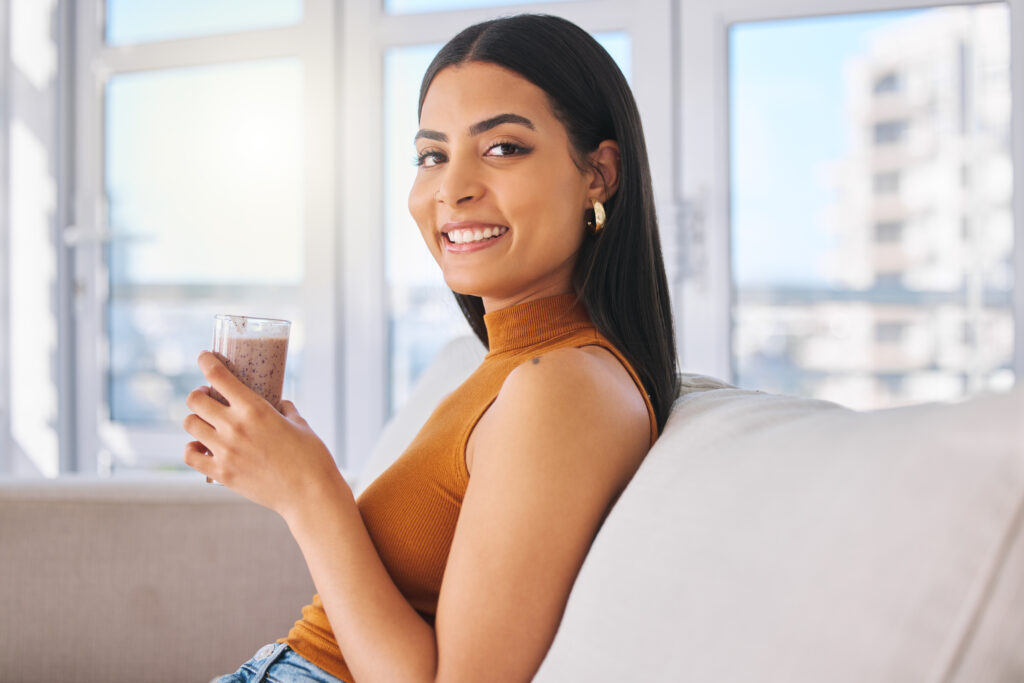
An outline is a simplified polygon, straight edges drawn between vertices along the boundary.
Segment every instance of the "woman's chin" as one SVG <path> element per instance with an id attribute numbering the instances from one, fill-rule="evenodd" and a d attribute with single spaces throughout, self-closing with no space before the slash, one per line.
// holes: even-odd
<path id="1" fill-rule="evenodd" d="M 444 274 L 445 283 L 451 290 L 457 294 L 472 296 L 487 296 L 486 292 L 489 288 L 487 283 L 483 281 L 478 277 L 474 277 L 466 273 L 448 272 Z"/>

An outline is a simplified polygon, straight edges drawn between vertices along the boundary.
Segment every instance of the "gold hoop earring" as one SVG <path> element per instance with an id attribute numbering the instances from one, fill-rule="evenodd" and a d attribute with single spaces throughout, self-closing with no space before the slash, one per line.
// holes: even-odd
<path id="1" fill-rule="evenodd" d="M 603 205 L 600 201 L 595 199 L 593 203 L 592 217 L 588 215 L 586 222 L 587 228 L 591 230 L 592 233 L 596 234 L 603 228 L 606 221 L 606 214 Z"/>

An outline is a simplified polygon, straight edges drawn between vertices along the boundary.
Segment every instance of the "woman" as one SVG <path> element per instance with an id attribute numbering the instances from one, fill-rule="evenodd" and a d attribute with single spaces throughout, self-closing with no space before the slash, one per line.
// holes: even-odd
<path id="1" fill-rule="evenodd" d="M 465 383 L 443 401 L 403 455 L 356 500 L 329 453 L 289 401 L 275 409 L 244 388 L 211 353 L 199 356 L 205 377 L 231 404 L 220 405 L 202 388 L 189 395 L 186 429 L 197 439 L 186 448 L 186 464 L 283 515 L 304 556 L 319 593 L 287 637 L 263 649 L 226 681 L 259 680 L 265 672 L 279 680 L 374 681 L 528 681 L 535 675 L 556 633 L 571 588 L 595 534 L 665 423 L 676 389 L 674 341 L 644 142 L 635 103 L 623 76 L 607 53 L 586 32 L 558 17 L 524 15 L 482 23 L 462 31 L 437 54 L 422 81 L 416 151 L 418 169 L 408 208 L 475 333 L 490 349 L 483 363 Z"/>

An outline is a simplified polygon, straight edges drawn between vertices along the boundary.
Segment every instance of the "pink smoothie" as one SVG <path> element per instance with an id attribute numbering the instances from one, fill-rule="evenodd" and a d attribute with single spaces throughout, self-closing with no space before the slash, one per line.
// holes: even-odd
<path id="1" fill-rule="evenodd" d="M 288 337 L 274 337 L 252 338 L 228 336 L 219 340 L 213 351 L 244 384 L 268 401 L 272 406 L 277 407 L 281 400 L 288 343 Z M 224 403 L 228 403 L 216 390 L 211 389 L 211 396 Z"/>

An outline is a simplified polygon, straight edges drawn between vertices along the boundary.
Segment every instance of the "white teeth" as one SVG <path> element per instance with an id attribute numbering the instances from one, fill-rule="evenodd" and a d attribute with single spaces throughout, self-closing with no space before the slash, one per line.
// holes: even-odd
<path id="1" fill-rule="evenodd" d="M 502 226 L 498 226 L 471 230 L 470 229 L 454 230 L 447 233 L 449 239 L 452 243 L 461 244 L 472 242 L 476 242 L 500 236 L 506 232 L 507 228 Z"/>

